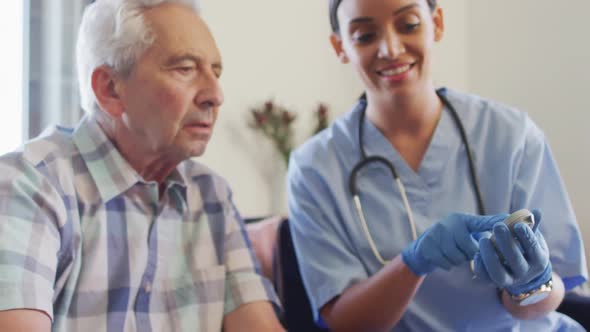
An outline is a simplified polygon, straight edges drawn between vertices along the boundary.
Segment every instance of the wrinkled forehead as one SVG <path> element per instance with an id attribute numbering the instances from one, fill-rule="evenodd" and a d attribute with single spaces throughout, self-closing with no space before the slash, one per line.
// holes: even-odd
<path id="1" fill-rule="evenodd" d="M 154 39 L 151 47 L 152 51 L 158 51 L 166 53 L 173 52 L 194 52 L 212 62 L 219 62 L 221 57 L 213 36 L 208 26 L 201 16 L 189 7 L 181 4 L 163 4 L 163 5 L 148 9 L 144 13 L 145 22 L 151 33 Z"/>

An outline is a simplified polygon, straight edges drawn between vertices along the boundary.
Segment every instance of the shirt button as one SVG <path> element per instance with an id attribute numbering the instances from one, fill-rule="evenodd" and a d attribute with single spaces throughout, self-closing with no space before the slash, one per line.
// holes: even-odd
<path id="1" fill-rule="evenodd" d="M 146 282 L 144 285 L 144 287 L 143 287 L 145 292 L 148 293 L 152 292 L 151 291 L 152 286 L 150 282 Z"/>

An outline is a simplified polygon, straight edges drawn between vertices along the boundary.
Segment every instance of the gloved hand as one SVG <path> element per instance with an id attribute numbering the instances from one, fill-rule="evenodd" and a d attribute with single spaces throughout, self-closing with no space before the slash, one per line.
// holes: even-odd
<path id="1" fill-rule="evenodd" d="M 420 276 L 430 272 L 437 268 L 441 268 L 448 270 L 454 266 L 459 265 L 465 262 L 472 260 L 479 249 L 477 241 L 473 238 L 472 234 L 491 230 L 494 224 L 500 222 L 506 218 L 507 214 L 488 216 L 483 216 L 455 213 L 438 222 L 429 228 L 407 247 L 402 252 L 402 259 L 412 272 Z"/>
<path id="2" fill-rule="evenodd" d="M 496 245 L 487 237 L 481 238 L 479 242 L 480 252 L 474 257 L 474 271 L 477 277 L 484 280 L 493 282 L 497 287 L 505 289 L 512 295 L 518 295 L 538 288 L 549 281 L 552 276 L 552 269 L 550 261 L 548 248 L 543 236 L 537 229 L 541 219 L 541 213 L 537 210 L 532 211 L 535 218 L 534 230 L 521 221 L 514 226 L 514 234 L 511 234 L 510 229 L 501 221 L 492 227 Z"/>

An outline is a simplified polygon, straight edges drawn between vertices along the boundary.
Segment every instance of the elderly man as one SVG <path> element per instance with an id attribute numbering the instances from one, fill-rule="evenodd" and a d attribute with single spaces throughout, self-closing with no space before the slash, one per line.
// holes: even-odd
<path id="1" fill-rule="evenodd" d="M 282 331 L 271 304 L 276 298 L 267 281 L 259 275 L 239 216 L 226 183 L 204 166 L 189 158 L 203 154 L 209 140 L 223 97 L 218 80 L 222 70 L 221 58 L 212 36 L 193 2 L 186 0 L 98 0 L 86 9 L 81 24 L 77 49 L 79 80 L 83 107 L 88 113 L 75 129 L 57 128 L 25 144 L 21 151 L 0 158 L 0 331 Z"/>

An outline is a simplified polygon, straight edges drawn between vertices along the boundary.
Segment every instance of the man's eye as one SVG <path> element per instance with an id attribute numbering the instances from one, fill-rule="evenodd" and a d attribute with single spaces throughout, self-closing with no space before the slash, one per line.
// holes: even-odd
<path id="1" fill-rule="evenodd" d="M 182 74 L 190 74 L 193 70 L 194 72 L 194 67 L 190 66 L 187 66 L 183 67 L 178 67 L 177 66 L 176 71 Z"/>

